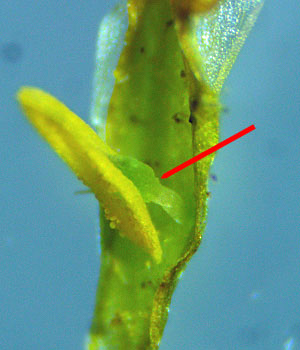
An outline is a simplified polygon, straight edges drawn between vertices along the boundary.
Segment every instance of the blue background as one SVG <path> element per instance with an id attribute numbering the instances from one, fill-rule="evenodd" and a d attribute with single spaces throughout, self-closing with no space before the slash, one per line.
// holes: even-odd
<path id="1" fill-rule="evenodd" d="M 285 350 L 300 349 L 300 223 L 300 149 L 299 144 L 300 18 L 299 3 L 295 0 L 267 1 L 226 83 L 223 93 L 223 102 L 228 108 L 221 121 L 221 140 L 252 124 L 257 127 L 255 131 L 219 151 L 212 171 L 219 179 L 209 185 L 212 196 L 209 205 L 208 225 L 202 245 L 185 272 L 173 297 L 169 319 L 161 345 L 161 350 L 186 349 L 222 350 L 226 349 Z M 2 2 L 0 10 L 0 218 L 0 350 L 44 349 L 82 350 L 84 337 L 88 331 L 92 313 L 99 269 L 98 228 L 98 210 L 96 200 L 90 195 L 73 195 L 84 187 L 24 120 L 13 97 L 20 85 L 28 84 L 42 87 L 62 100 L 84 119 L 88 120 L 94 65 L 95 45 L 99 21 L 113 4 L 105 1 L 32 1 L 14 0 Z"/>

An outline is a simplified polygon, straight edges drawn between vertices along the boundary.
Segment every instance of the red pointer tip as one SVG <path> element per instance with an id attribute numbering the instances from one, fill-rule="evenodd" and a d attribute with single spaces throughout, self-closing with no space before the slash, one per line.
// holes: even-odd
<path id="1" fill-rule="evenodd" d="M 216 151 L 232 142 L 256 129 L 254 125 L 250 126 L 222 141 L 216 145 L 210 148 L 194 157 L 190 159 L 170 170 L 165 173 L 161 176 L 162 179 L 167 178 L 194 163 Z"/>

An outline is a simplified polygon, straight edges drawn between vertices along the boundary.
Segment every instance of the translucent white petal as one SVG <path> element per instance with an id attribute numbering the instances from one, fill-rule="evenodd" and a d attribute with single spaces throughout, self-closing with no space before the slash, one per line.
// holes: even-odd
<path id="1" fill-rule="evenodd" d="M 240 50 L 256 19 L 263 4 L 263 0 L 223 0 L 217 7 L 205 15 L 194 17 L 192 21 L 190 36 L 196 39 L 191 39 L 192 46 L 195 54 L 200 54 L 200 58 L 201 62 L 199 61 L 202 76 L 215 92 L 219 92 Z"/>
<path id="2" fill-rule="evenodd" d="M 92 125 L 96 128 L 100 136 L 104 139 L 105 137 L 105 127 L 108 108 L 113 89 L 115 79 L 113 73 L 116 67 L 124 45 L 124 40 L 128 25 L 127 5 L 127 1 L 123 0 L 111 13 L 105 16 L 100 25 L 98 37 L 96 57 L 96 64 L 93 85 L 93 92 L 90 116 Z"/>

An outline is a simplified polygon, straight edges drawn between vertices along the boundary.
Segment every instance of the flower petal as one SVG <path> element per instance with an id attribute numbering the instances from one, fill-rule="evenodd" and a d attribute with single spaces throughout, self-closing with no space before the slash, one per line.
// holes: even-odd
<path id="1" fill-rule="evenodd" d="M 17 93 L 17 98 L 27 118 L 57 153 L 70 167 L 81 181 L 90 188 L 105 210 L 105 215 L 111 222 L 111 227 L 117 229 L 134 243 L 143 248 L 153 257 L 156 262 L 160 262 L 162 253 L 157 231 L 153 225 L 145 203 L 135 185 L 109 160 L 108 156 L 115 153 L 110 147 L 106 145 L 88 125 L 62 103 L 49 94 L 39 89 L 31 87 L 24 87 Z"/>

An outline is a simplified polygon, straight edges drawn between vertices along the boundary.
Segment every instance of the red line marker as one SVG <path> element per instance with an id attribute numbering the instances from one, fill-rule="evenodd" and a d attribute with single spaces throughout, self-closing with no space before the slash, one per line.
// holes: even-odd
<path id="1" fill-rule="evenodd" d="M 170 170 L 165 173 L 161 176 L 162 179 L 167 178 L 176 173 L 193 164 L 203 158 L 218 150 L 232 142 L 256 129 L 254 125 L 250 126 L 222 141 L 216 145 L 210 148 L 196 156 L 190 159 Z"/>

